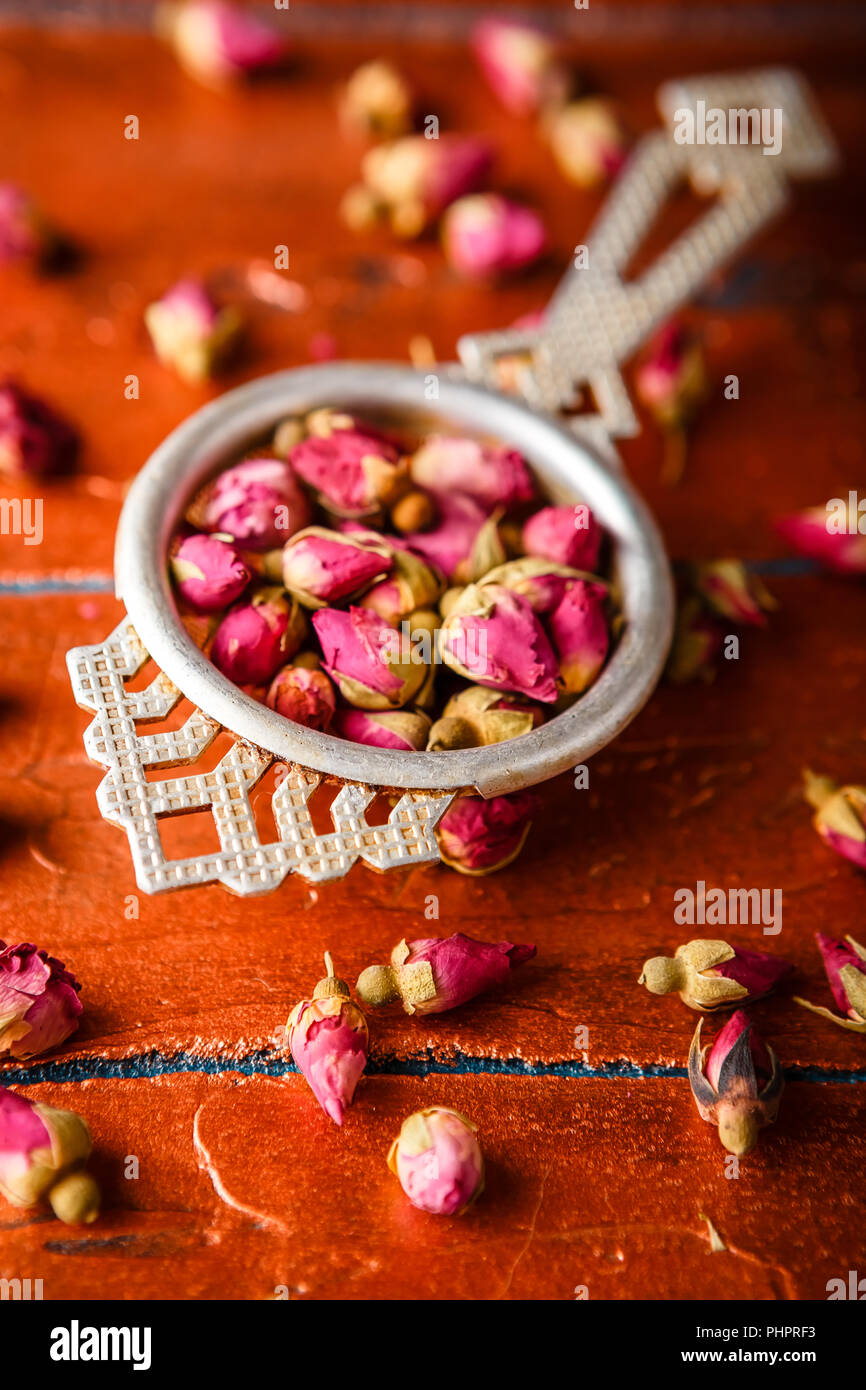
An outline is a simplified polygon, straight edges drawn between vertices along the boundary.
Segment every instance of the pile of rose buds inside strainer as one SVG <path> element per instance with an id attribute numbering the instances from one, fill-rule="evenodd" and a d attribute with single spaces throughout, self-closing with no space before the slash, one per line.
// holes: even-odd
<path id="1" fill-rule="evenodd" d="M 605 536 L 587 505 L 548 506 L 523 456 L 507 446 L 446 433 L 411 439 L 359 417 L 324 408 L 280 424 L 268 448 L 229 467 L 196 497 L 171 548 L 171 568 L 182 614 L 221 673 L 289 720 L 363 744 L 406 752 L 478 748 L 525 735 L 578 699 L 598 677 L 619 622 L 610 582 L 598 574 Z M 513 860 L 525 841 L 536 800 L 525 792 L 497 798 L 460 797 L 437 830 L 443 859 L 463 873 L 485 874 Z"/>

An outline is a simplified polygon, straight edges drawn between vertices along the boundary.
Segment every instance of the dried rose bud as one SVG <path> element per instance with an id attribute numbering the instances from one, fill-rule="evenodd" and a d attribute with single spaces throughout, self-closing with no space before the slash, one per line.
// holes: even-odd
<path id="1" fill-rule="evenodd" d="M 262 550 L 283 543 L 310 520 L 310 504 L 289 464 L 282 459 L 258 457 L 245 460 L 220 474 L 207 495 L 203 511 L 203 523 L 207 530 L 227 534 L 250 549 Z"/>
<path id="2" fill-rule="evenodd" d="M 534 487 L 531 475 L 522 456 L 515 450 L 466 437 L 430 435 L 413 455 L 410 466 L 414 483 L 436 495 L 457 493 L 474 501 L 488 513 L 499 507 L 507 508 L 534 499 Z"/>
<path id="3" fill-rule="evenodd" d="M 531 820 L 539 805 L 538 799 L 530 793 L 520 792 L 486 799 L 472 795 L 461 796 L 454 801 L 440 821 L 436 833 L 443 862 L 460 872 L 470 876 L 482 876 L 500 869 L 513 861 L 522 850 L 531 826 Z"/>
<path id="4" fill-rule="evenodd" d="M 757 626 L 766 626 L 765 612 L 776 608 L 776 603 L 757 577 L 747 571 L 742 561 L 735 559 L 725 559 L 702 564 L 695 568 L 694 580 L 696 589 L 714 613 L 733 622 Z"/>
<path id="5" fill-rule="evenodd" d="M 490 571 L 503 564 L 507 558 L 507 550 L 504 536 L 506 524 L 502 520 L 503 512 L 498 508 L 483 524 L 475 537 L 468 557 L 458 563 L 453 577 L 463 584 L 476 583 L 485 578 Z"/>
<path id="6" fill-rule="evenodd" d="M 686 463 L 687 431 L 707 390 L 703 348 L 698 338 L 677 321 L 671 320 L 662 325 L 650 342 L 635 371 L 635 387 L 638 397 L 649 410 L 665 435 L 664 480 L 672 484 L 680 480 Z"/>
<path id="7" fill-rule="evenodd" d="M 625 163 L 629 142 L 614 107 L 604 99 L 590 98 L 573 102 L 552 113 L 546 121 L 546 130 L 554 156 L 561 171 L 570 181 L 583 188 L 591 188 L 615 176 Z"/>
<path id="8" fill-rule="evenodd" d="M 544 703 L 554 703 L 557 697 L 557 663 L 544 629 L 527 601 L 503 586 L 489 583 L 468 585 L 444 621 L 441 633 L 441 655 L 446 664 L 470 681 L 499 690 L 513 691 Z"/>
<path id="9" fill-rule="evenodd" d="M 526 554 L 572 568 L 592 572 L 597 565 L 603 532 L 590 509 L 584 503 L 571 506 L 551 506 L 540 508 L 525 524 L 522 531 L 522 545 Z"/>
<path id="10" fill-rule="evenodd" d="M 158 300 L 146 307 L 144 317 L 157 356 L 163 364 L 175 370 L 182 379 L 192 384 L 198 384 L 207 380 L 222 366 L 236 345 L 241 327 L 240 315 L 234 307 L 219 307 L 202 282 L 191 278 L 177 282 Z"/>
<path id="11" fill-rule="evenodd" d="M 455 493 L 444 493 L 437 494 L 438 524 L 427 530 L 409 533 L 405 537 L 406 544 L 452 580 L 461 566 L 469 562 L 479 534 L 487 519 L 483 508 L 470 497 Z"/>
<path id="12" fill-rule="evenodd" d="M 549 630 L 559 662 L 558 685 L 565 694 L 580 694 L 591 685 L 604 664 L 609 649 L 610 639 L 606 609 L 607 591 L 605 585 L 578 580 L 565 594 L 549 619 Z"/>
<path id="13" fill-rule="evenodd" d="M 389 210 L 393 229 L 401 236 L 416 237 L 455 199 L 477 188 L 487 175 L 493 160 L 493 149 L 486 139 L 474 136 L 445 135 L 436 140 L 429 140 L 422 135 L 409 135 L 367 151 L 362 164 L 363 180 L 370 193 Z"/>
<path id="14" fill-rule="evenodd" d="M 547 106 L 557 104 L 566 98 L 569 85 L 568 75 L 558 55 L 555 43 L 544 31 L 531 25 L 502 18 L 491 16 L 483 19 L 474 27 L 471 43 L 478 63 L 489 85 L 504 107 L 516 115 L 532 115 Z"/>
<path id="15" fill-rule="evenodd" d="M 15 477 L 45 477 L 66 472 L 74 463 L 79 447 L 78 437 L 74 429 L 43 400 L 24 391 L 16 384 L 8 381 L 0 386 L 0 472 Z"/>
<path id="16" fill-rule="evenodd" d="M 436 508 L 432 498 L 425 492 L 416 488 L 412 488 L 396 501 L 390 508 L 390 519 L 397 532 L 405 534 L 431 526 L 436 518 Z"/>
<path id="17" fill-rule="evenodd" d="M 314 525 L 298 533 L 287 542 L 282 554 L 282 578 L 285 586 L 305 607 L 316 608 L 360 595 L 392 568 L 392 557 L 388 546 L 369 535 L 348 535 Z"/>
<path id="18" fill-rule="evenodd" d="M 15 1058 L 25 1058 L 37 1055 L 58 1046 L 76 1031 L 82 1008 L 78 995 L 82 986 L 61 962 L 29 943 L 8 946 L 0 939 L 0 1052 Z"/>
<path id="19" fill-rule="evenodd" d="M 412 91 L 404 78 L 389 62 L 380 59 L 363 63 L 350 77 L 343 91 L 340 102 L 340 114 L 344 127 L 350 131 L 374 138 L 395 138 L 411 130 L 413 111 Z"/>
<path id="20" fill-rule="evenodd" d="M 675 684 L 683 684 L 699 678 L 707 682 L 715 677 L 716 660 L 722 649 L 723 634 L 717 622 L 708 615 L 701 601 L 693 595 L 679 602 L 673 643 L 665 672 L 667 680 Z"/>
<path id="21" fill-rule="evenodd" d="M 313 615 L 312 622 L 323 651 L 325 668 L 348 703 L 361 709 L 378 710 L 400 707 L 409 701 L 423 683 L 427 667 L 410 641 L 385 623 L 379 615 L 367 609 L 351 606 L 348 612 L 329 608 L 320 609 Z"/>
<path id="22" fill-rule="evenodd" d="M 215 612 L 226 608 L 240 596 L 250 579 L 251 573 L 233 545 L 213 535 L 196 534 L 186 537 L 170 560 L 170 567 L 177 590 L 185 601 L 200 612 Z"/>
<path id="23" fill-rule="evenodd" d="M 260 685 L 270 681 L 279 667 L 299 649 L 304 636 L 305 624 L 299 607 L 277 588 L 264 588 L 253 596 L 251 600 L 237 605 L 226 614 L 215 633 L 210 655 L 213 662 L 221 672 L 238 685 Z"/>
<path id="24" fill-rule="evenodd" d="M 467 278 L 483 279 L 519 270 L 536 262 L 546 248 L 548 239 L 544 222 L 535 210 L 496 193 L 479 193 L 462 197 L 450 205 L 444 213 L 442 223 L 442 242 L 446 259 L 450 266 Z"/>
<path id="25" fill-rule="evenodd" d="M 516 697 L 503 696 L 500 692 L 480 686 L 471 686 L 460 691 L 447 702 L 441 716 L 430 730 L 427 746 L 428 751 L 485 746 L 523 736 L 545 720 L 541 709 Z"/>
<path id="26" fill-rule="evenodd" d="M 854 785 L 839 786 L 830 779 L 818 776 L 807 769 L 804 773 L 805 797 L 815 809 L 813 825 L 828 847 L 861 868 L 866 868 L 866 788 Z"/>
<path id="27" fill-rule="evenodd" d="M 292 1056 L 323 1110 L 337 1125 L 341 1125 L 346 1108 L 351 1104 L 357 1084 L 365 1068 L 369 1047 L 368 1025 L 363 1012 L 350 998 L 348 984 L 335 977 L 330 953 L 325 953 L 327 976 L 316 985 L 311 1000 L 301 1001 L 292 1012 L 286 1026 Z"/>
<path id="28" fill-rule="evenodd" d="M 741 1157 L 753 1149 L 757 1141 L 759 1129 L 776 1121 L 784 1082 L 776 1053 L 762 1039 L 744 1011 L 738 1009 L 724 1025 L 711 1047 L 701 1048 L 701 1032 L 703 1020 L 699 1020 L 690 1049 L 688 1071 L 691 1088 L 699 1113 L 704 1120 L 717 1126 L 721 1142 L 728 1152 Z"/>
<path id="29" fill-rule="evenodd" d="M 77 1114 L 28 1100 L 0 1085 L 0 1194 L 15 1207 L 32 1207 L 44 1199 L 50 1203 L 59 1219 L 70 1224 L 87 1224 L 95 1220 L 99 1209 L 99 1190 L 92 1178 L 80 1170 L 91 1152 L 91 1141 L 87 1125 Z"/>
<path id="30" fill-rule="evenodd" d="M 265 702 L 269 707 L 294 722 L 315 730 L 324 731 L 329 728 L 336 708 L 336 698 L 330 679 L 323 671 L 306 667 L 297 663 L 283 668 L 274 678 L 267 692 Z"/>
<path id="31" fill-rule="evenodd" d="M 283 60 L 287 47 L 286 42 L 249 7 L 239 7 L 224 0 L 187 0 L 182 4 L 160 4 L 156 22 L 161 36 L 168 41 L 180 63 L 194 77 L 207 85 L 218 87 L 255 71 L 272 68 Z"/>
<path id="32" fill-rule="evenodd" d="M 545 615 L 552 612 L 560 605 L 568 591 L 578 584 L 587 582 L 598 583 L 591 574 L 533 556 L 526 556 L 508 562 L 490 571 L 485 577 L 485 584 L 499 584 L 526 601 L 535 613 Z"/>
<path id="33" fill-rule="evenodd" d="M 406 1012 L 422 1014 L 441 1013 L 466 1003 L 489 989 L 503 984 L 512 969 L 537 955 L 534 945 L 516 945 L 510 942 L 488 943 L 458 933 L 446 938 L 419 939 L 408 943 L 404 939 L 392 950 L 390 966 L 372 966 L 363 971 L 356 984 L 357 996 L 367 1005 L 380 1006 L 400 999 Z"/>
<path id="34" fill-rule="evenodd" d="M 414 1113 L 404 1123 L 388 1154 L 388 1165 L 399 1180 L 404 1192 L 414 1206 L 428 1213 L 449 1216 L 461 1214 L 478 1198 L 484 1188 L 484 1162 L 477 1137 L 477 1126 L 458 1112 L 437 1105 Z"/>
<path id="35" fill-rule="evenodd" d="M 695 939 L 677 948 L 674 958 L 657 957 L 646 960 L 639 981 L 653 994 L 677 993 L 689 1007 L 706 1013 L 761 999 L 794 969 L 790 963 L 776 956 L 734 947 L 721 940 Z"/>
<path id="36" fill-rule="evenodd" d="M 842 502 L 837 511 L 831 503 L 781 517 L 776 521 L 776 530 L 798 553 L 816 560 L 829 569 L 842 574 L 866 574 L 866 518 L 860 515 L 855 494 L 846 503 Z"/>
<path id="37" fill-rule="evenodd" d="M 400 710 L 375 713 L 362 710 L 341 709 L 336 712 L 333 730 L 348 740 L 370 746 L 394 749 L 400 751 L 418 751 L 425 748 L 430 728 L 430 719 L 424 714 Z"/>
<path id="38" fill-rule="evenodd" d="M 866 1034 L 866 949 L 849 935 L 844 940 L 817 933 L 816 938 L 834 1000 L 844 1017 L 840 1017 L 824 1007 L 816 1006 L 794 995 L 794 1002 L 848 1030 Z"/>
<path id="39" fill-rule="evenodd" d="M 382 436 L 350 428 L 336 428 L 330 434 L 313 436 L 295 445 L 290 452 L 290 461 L 297 474 L 314 489 L 327 507 L 344 516 L 357 517 L 377 512 L 395 493 L 406 476 L 406 465 L 400 460 L 397 448 Z"/>
<path id="40" fill-rule="evenodd" d="M 0 188 L 0 264 L 24 261 L 38 265 L 47 259 L 55 245 L 55 239 L 31 198 L 24 190 L 11 183 L 1 183 Z"/>
<path id="41" fill-rule="evenodd" d="M 390 625 L 396 626 L 417 608 L 426 608 L 436 602 L 443 590 L 443 581 L 438 571 L 407 549 L 394 547 L 391 551 L 393 566 L 390 575 L 373 586 L 364 597 L 360 605 L 376 612 Z"/>

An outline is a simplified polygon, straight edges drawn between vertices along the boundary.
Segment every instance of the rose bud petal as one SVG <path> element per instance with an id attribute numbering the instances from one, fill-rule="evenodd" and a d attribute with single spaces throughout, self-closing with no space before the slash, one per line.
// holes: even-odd
<path id="1" fill-rule="evenodd" d="M 778 605 L 757 577 L 747 571 L 742 561 L 733 559 L 705 563 L 695 568 L 695 587 L 714 613 L 733 622 L 757 626 L 766 626 L 765 612 L 774 610 Z"/>
<path id="2" fill-rule="evenodd" d="M 579 570 L 592 572 L 597 565 L 603 533 L 590 509 L 584 503 L 571 506 L 552 506 L 540 508 L 525 524 L 522 531 L 522 545 L 526 554 Z"/>
<path id="3" fill-rule="evenodd" d="M 350 77 L 343 91 L 340 103 L 340 115 L 344 127 L 351 132 L 374 138 L 392 138 L 402 135 L 411 129 L 413 109 L 412 92 L 407 82 L 394 66 L 385 60 L 379 59 L 362 64 Z"/>
<path id="4" fill-rule="evenodd" d="M 418 751 L 425 748 L 430 728 L 430 719 L 423 714 L 400 710 L 376 713 L 360 710 L 342 709 L 337 711 L 334 721 L 334 731 L 349 740 L 370 746 L 394 749 L 400 751 Z"/>
<path id="5" fill-rule="evenodd" d="M 439 570 L 449 579 L 453 579 L 461 565 L 469 561 L 476 541 L 487 518 L 482 507 L 470 497 L 457 493 L 441 493 L 436 496 L 440 520 L 437 525 L 428 530 L 410 533 L 405 536 L 406 544 Z"/>
<path id="6" fill-rule="evenodd" d="M 303 617 L 297 604 L 289 600 L 278 588 L 267 588 L 260 591 L 249 601 L 237 605 L 226 614 L 216 631 L 210 653 L 211 661 L 221 672 L 238 685 L 261 685 L 270 681 L 279 667 L 299 649 L 305 630 Z"/>
<path id="7" fill-rule="evenodd" d="M 755 1147 L 759 1129 L 776 1121 L 784 1080 L 775 1051 L 765 1044 L 744 1010 L 737 1010 L 724 1025 L 711 1047 L 701 1048 L 702 1019 L 698 1021 L 689 1056 L 688 1071 L 691 1088 L 699 1113 L 704 1120 L 717 1126 L 721 1142 L 730 1153 L 743 1156 Z"/>
<path id="8" fill-rule="evenodd" d="M 578 580 L 566 593 L 549 619 L 549 630 L 559 662 L 558 685 L 567 694 L 581 693 L 591 685 L 604 664 L 609 649 L 610 637 L 605 609 L 607 593 L 605 586 Z"/>
<path id="9" fill-rule="evenodd" d="M 345 1109 L 351 1104 L 358 1081 L 364 1070 L 369 1049 L 368 1025 L 361 1009 L 350 999 L 348 984 L 335 977 L 330 953 L 325 953 L 327 976 L 316 985 L 311 1000 L 301 1001 L 292 1012 L 286 1026 L 292 1056 L 323 1110 L 337 1125 L 341 1125 Z"/>
<path id="10" fill-rule="evenodd" d="M 508 562 L 490 571 L 484 578 L 485 585 L 491 584 L 500 585 L 525 600 L 536 614 L 545 615 L 554 611 L 561 603 L 567 592 L 578 584 L 588 582 L 595 584 L 601 583 L 591 574 L 533 556 L 526 556 Z"/>
<path id="11" fill-rule="evenodd" d="M 406 465 L 400 460 L 397 448 L 389 441 L 378 435 L 364 433 L 354 429 L 334 429 L 331 434 L 310 437 L 294 446 L 290 452 L 290 461 L 297 474 L 317 492 L 324 505 L 345 516 L 356 517 L 374 513 L 389 500 L 405 477 Z"/>
<path id="12" fill-rule="evenodd" d="M 653 336 L 635 372 L 635 386 L 638 397 L 663 428 L 674 428 L 688 422 L 706 393 L 706 377 L 702 347 L 699 340 L 677 321 L 669 320 Z"/>
<path id="13" fill-rule="evenodd" d="M 794 995 L 794 1002 L 850 1031 L 866 1033 L 866 949 L 849 935 L 844 940 L 817 933 L 816 938 L 834 999 L 843 1017 L 839 1017 L 826 1008 L 814 1005 Z"/>
<path id="14" fill-rule="evenodd" d="M 497 691 L 480 686 L 471 686 L 452 696 L 445 706 L 442 715 L 430 730 L 427 746 L 428 751 L 485 746 L 521 736 L 544 722 L 544 714 L 539 707 L 522 701 L 517 697 L 504 696 Z"/>
<path id="15" fill-rule="evenodd" d="M 427 667 L 410 641 L 402 634 L 391 628 L 373 611 L 352 606 L 347 612 L 329 608 L 320 609 L 313 615 L 312 622 L 323 651 L 325 669 L 338 686 L 342 695 L 350 704 L 363 709 L 379 710 L 399 707 L 408 702 L 421 686 L 426 676 Z"/>
<path id="16" fill-rule="evenodd" d="M 830 501 L 823 507 L 817 507 L 781 517 L 776 521 L 776 530 L 798 553 L 818 561 L 829 569 L 842 574 L 866 574 L 866 519 L 860 516 L 855 493 L 847 504 L 843 503 L 836 509 Z M 842 499 L 833 499 L 837 504 Z"/>
<path id="17" fill-rule="evenodd" d="M 207 530 L 229 535 L 246 547 L 257 550 L 279 545 L 308 523 L 311 513 L 310 504 L 289 464 L 281 459 L 263 457 L 247 459 L 220 474 L 207 494 L 203 509 L 203 524 Z"/>
<path id="18" fill-rule="evenodd" d="M 570 181 L 583 188 L 591 188 L 615 176 L 625 163 L 628 147 L 628 138 L 613 106 L 603 99 L 591 98 L 572 102 L 551 114 L 544 125 L 552 151 L 561 171 Z"/>
<path id="19" fill-rule="evenodd" d="M 295 664 L 284 667 L 274 678 L 267 692 L 265 703 L 272 709 L 294 722 L 315 730 L 324 731 L 329 728 L 336 708 L 336 697 L 330 680 L 324 672 Z"/>
<path id="20" fill-rule="evenodd" d="M 717 622 L 708 616 L 701 601 L 691 595 L 678 605 L 676 625 L 671 651 L 665 671 L 666 679 L 675 684 L 683 684 L 699 678 L 710 682 L 716 674 L 716 660 L 723 647 L 723 633 Z"/>
<path id="21" fill-rule="evenodd" d="M 86 1224 L 95 1220 L 99 1209 L 99 1191 L 93 1179 L 80 1170 L 92 1150 L 87 1124 L 76 1114 L 31 1101 L 0 1085 L 0 1194 L 15 1207 L 30 1207 L 47 1198 L 59 1219 L 72 1224 Z"/>
<path id="22" fill-rule="evenodd" d="M 476 1135 L 478 1127 L 456 1111 L 437 1106 L 417 1112 L 404 1121 L 399 1135 L 392 1145 L 388 1155 L 388 1166 L 398 1178 L 405 1194 L 413 1205 L 428 1213 L 448 1216 L 462 1214 L 477 1198 L 484 1188 L 484 1161 Z"/>
<path id="23" fill-rule="evenodd" d="M 48 257 L 55 244 L 55 239 L 32 200 L 24 190 L 12 183 L 1 183 L 0 188 L 0 264 L 24 261 L 34 264 L 43 263 Z"/>
<path id="24" fill-rule="evenodd" d="M 389 625 L 396 626 L 418 608 L 426 608 L 436 602 L 444 587 L 442 578 L 438 571 L 407 549 L 395 548 L 391 551 L 393 563 L 391 574 L 372 587 L 363 598 L 360 605 L 379 614 Z"/>
<path id="25" fill-rule="evenodd" d="M 436 833 L 442 861 L 459 872 L 472 876 L 481 876 L 499 870 L 513 861 L 522 850 L 531 826 L 531 819 L 539 805 L 538 799 L 530 793 L 521 792 L 487 799 L 472 795 L 461 796 L 452 803 L 437 827 Z"/>
<path id="26" fill-rule="evenodd" d="M 491 16 L 483 19 L 473 29 L 471 43 L 478 63 L 489 85 L 497 97 L 508 110 L 519 116 L 532 115 L 547 106 L 561 102 L 567 94 L 569 85 L 568 74 L 558 56 L 555 43 L 544 31 L 531 25 Z"/>
<path id="27" fill-rule="evenodd" d="M 442 223 L 442 241 L 446 259 L 453 268 L 466 277 L 480 279 L 519 270 L 535 262 L 546 249 L 548 238 L 543 220 L 535 210 L 495 193 L 481 193 L 460 198 L 446 209 Z"/>
<path id="28" fill-rule="evenodd" d="M 722 940 L 695 939 L 677 948 L 674 958 L 657 957 L 646 960 L 639 981 L 653 994 L 677 993 L 689 1007 L 704 1012 L 732 1007 L 762 998 L 793 970 L 793 965 L 779 957 L 734 947 Z"/>
<path id="29" fill-rule="evenodd" d="M 240 596 L 250 579 L 251 573 L 233 546 L 213 535 L 196 534 L 185 538 L 171 558 L 170 566 L 176 587 L 182 598 L 200 612 L 214 612 L 226 608 Z"/>
<path id="30" fill-rule="evenodd" d="M 182 66 L 194 77 L 208 85 L 219 86 L 250 73 L 279 65 L 287 50 L 286 42 L 248 6 L 239 7 L 224 0 L 185 0 L 183 4 L 165 4 L 159 6 L 157 18 L 158 30 L 170 44 Z"/>
<path id="31" fill-rule="evenodd" d="M 467 586 L 443 623 L 440 650 L 446 664 L 470 681 L 499 690 L 511 690 L 544 703 L 554 703 L 557 697 L 557 664 L 544 629 L 527 601 L 503 586 L 489 583 Z"/>
<path id="32" fill-rule="evenodd" d="M 487 140 L 476 136 L 444 135 L 436 140 L 429 140 L 423 135 L 409 135 L 369 150 L 362 163 L 363 182 L 372 196 L 390 210 L 393 229 L 401 236 L 416 237 L 455 199 L 479 187 L 487 175 L 493 160 L 493 149 Z"/>
<path id="33" fill-rule="evenodd" d="M 15 477 L 45 477 L 67 472 L 73 466 L 80 444 L 75 430 L 43 400 L 26 392 L 12 381 L 0 385 L 0 472 Z"/>
<path id="34" fill-rule="evenodd" d="M 197 384 L 208 380 L 225 361 L 236 344 L 241 328 L 240 316 L 235 308 L 218 306 L 201 281 L 189 278 L 178 282 L 159 299 L 146 307 L 144 317 L 157 357 L 188 383 Z"/>
<path id="35" fill-rule="evenodd" d="M 404 939 L 392 950 L 390 966 L 369 966 L 359 977 L 356 986 L 357 995 L 366 1005 L 381 1006 L 400 999 L 406 1012 L 423 1014 L 440 1013 L 461 1005 L 505 981 L 513 968 L 536 956 L 536 946 L 502 942 L 491 944 L 458 933 L 446 938 L 419 939 L 408 943 Z"/>
<path id="36" fill-rule="evenodd" d="M 804 773 L 806 799 L 815 809 L 813 825 L 828 847 L 860 868 L 866 868 L 866 787 L 854 786 L 839 786 L 829 779 L 817 776 L 807 769 Z"/>
<path id="37" fill-rule="evenodd" d="M 515 450 L 466 437 L 430 435 L 412 457 L 410 466 L 413 481 L 439 498 L 439 494 L 456 494 L 473 499 L 487 513 L 531 501 L 535 494 L 532 477 L 522 456 Z"/>
<path id="38" fill-rule="evenodd" d="M 306 607 L 316 608 L 360 595 L 391 569 L 392 559 L 389 547 L 366 536 L 348 535 L 321 527 L 312 526 L 298 533 L 287 542 L 282 554 L 282 579 L 286 589 Z"/>
<path id="39" fill-rule="evenodd" d="M 34 945 L 26 943 L 8 946 L 0 939 L 0 1052 L 19 1059 L 35 1056 L 59 1045 L 76 1031 L 82 1008 L 78 995 L 82 986 L 62 963 Z"/>

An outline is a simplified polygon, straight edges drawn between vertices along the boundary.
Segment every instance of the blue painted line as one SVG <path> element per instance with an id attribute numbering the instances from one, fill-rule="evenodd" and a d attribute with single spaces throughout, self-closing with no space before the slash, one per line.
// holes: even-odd
<path id="1" fill-rule="evenodd" d="M 237 1058 L 223 1056 L 211 1057 L 185 1052 L 165 1055 L 156 1051 L 125 1058 L 80 1058 L 39 1063 L 0 1070 L 0 1082 L 8 1085 L 67 1084 L 96 1079 L 132 1080 L 187 1073 L 218 1075 L 232 1073 L 278 1077 L 298 1072 L 293 1062 L 264 1051 Z M 638 1064 L 622 1061 L 593 1066 L 576 1060 L 531 1064 L 520 1058 L 477 1057 L 457 1052 L 452 1060 L 441 1059 L 429 1052 L 402 1057 L 385 1055 L 368 1059 L 367 1074 L 401 1076 L 454 1075 L 487 1075 L 545 1077 L 572 1079 L 623 1079 L 686 1078 L 686 1067 Z M 793 1066 L 785 1070 L 786 1078 L 807 1083 L 866 1084 L 866 1069 L 856 1070 Z"/>
<path id="2" fill-rule="evenodd" d="M 817 561 L 801 556 L 787 556 L 770 559 L 752 561 L 747 563 L 747 569 L 758 574 L 779 577 L 794 577 L 806 575 L 822 574 L 826 575 L 830 572 Z"/>
<path id="3" fill-rule="evenodd" d="M 15 580 L 0 582 L 0 596 L 22 596 L 26 597 L 56 594 L 114 593 L 114 579 L 109 575 L 94 574 L 77 580 L 71 580 L 40 577 L 24 577 Z"/>

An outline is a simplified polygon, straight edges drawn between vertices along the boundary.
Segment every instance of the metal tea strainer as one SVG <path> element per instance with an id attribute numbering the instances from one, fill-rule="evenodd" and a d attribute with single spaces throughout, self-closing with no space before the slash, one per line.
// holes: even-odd
<path id="1" fill-rule="evenodd" d="M 467 336 L 458 344 L 462 365 L 436 370 L 437 400 L 428 400 L 430 371 L 376 363 L 335 363 L 289 370 L 250 382 L 205 406 L 173 432 L 142 468 L 125 499 L 116 540 L 116 589 L 128 615 L 102 644 L 73 648 L 67 658 L 76 701 L 95 716 L 84 734 L 88 755 L 107 770 L 96 794 L 101 814 L 128 833 L 138 886 L 150 893 L 217 880 L 241 895 L 270 892 L 292 871 L 315 883 L 342 876 L 359 859 L 380 871 L 438 859 L 435 826 L 455 795 L 470 788 L 487 797 L 528 787 L 583 762 L 617 735 L 645 703 L 660 676 L 671 638 L 674 606 L 669 564 L 654 520 L 624 475 L 613 441 L 639 429 L 619 367 L 642 341 L 786 203 L 787 176 L 824 173 L 834 165 L 834 146 L 796 73 L 772 69 L 691 80 L 661 88 L 659 103 L 671 126 L 640 139 L 575 265 L 559 285 L 540 329 Z M 479 749 L 405 753 L 359 745 L 293 723 L 241 692 L 201 653 L 178 620 L 165 560 L 169 539 L 199 486 L 284 419 L 325 405 L 387 414 L 498 438 L 524 455 L 554 502 L 587 502 L 609 536 L 625 622 L 621 637 L 599 679 L 575 704 L 536 730 L 511 741 Z M 768 158 L 759 145 L 681 145 L 674 137 L 675 114 L 700 102 L 721 110 L 766 108 L 783 111 L 782 151 Z M 685 180 L 716 196 L 713 206 L 634 281 L 623 280 L 628 265 L 664 201 Z M 213 815 L 221 848 L 183 860 L 167 857 L 158 832 L 161 818 L 198 811 Z M 250 791 L 275 761 L 283 765 L 271 803 L 277 838 L 263 843 L 250 804 Z M 232 745 L 211 770 L 152 780 L 153 769 L 193 767 L 223 730 L 231 735 Z M 343 783 L 330 808 L 333 831 L 317 834 L 308 803 L 324 779 Z M 364 813 L 379 793 L 402 793 L 386 824 L 368 825 Z M 520 400 L 497 389 L 502 360 L 519 359 Z M 164 722 L 185 697 L 194 707 L 179 729 L 147 733 L 147 723 Z M 575 405 L 589 386 L 599 413 L 573 415 L 566 425 L 554 417 Z M 127 688 L 151 656 L 159 670 L 146 689 Z"/>

